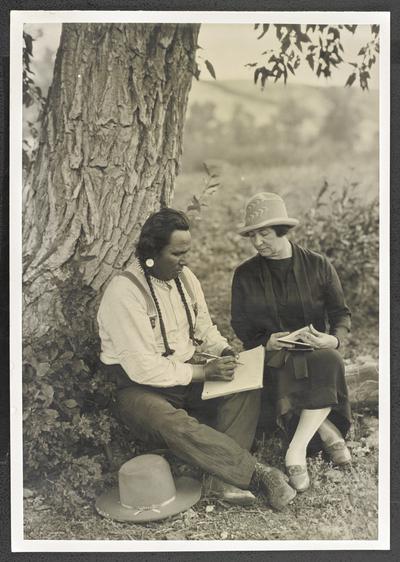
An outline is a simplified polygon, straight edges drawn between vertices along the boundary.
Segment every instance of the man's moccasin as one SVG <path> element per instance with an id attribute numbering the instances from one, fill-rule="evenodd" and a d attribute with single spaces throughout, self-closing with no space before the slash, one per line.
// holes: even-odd
<path id="1" fill-rule="evenodd" d="M 248 490 L 241 489 L 226 483 L 215 477 L 210 477 L 204 487 L 207 495 L 210 497 L 214 497 L 226 502 L 234 505 L 247 506 L 253 505 L 256 501 L 256 497 Z"/>
<path id="2" fill-rule="evenodd" d="M 258 477 L 260 485 L 266 494 L 270 505 L 275 510 L 279 511 L 283 509 L 296 497 L 296 490 L 288 484 L 286 476 L 278 469 L 273 467 L 268 469 L 262 467 L 258 469 Z"/>

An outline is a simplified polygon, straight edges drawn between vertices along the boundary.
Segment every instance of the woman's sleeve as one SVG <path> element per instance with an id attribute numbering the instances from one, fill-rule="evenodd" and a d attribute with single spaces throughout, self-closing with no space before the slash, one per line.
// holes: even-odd
<path id="1" fill-rule="evenodd" d="M 236 335 L 242 342 L 245 349 L 250 349 L 261 345 L 265 346 L 268 338 L 267 333 L 255 333 L 252 323 L 246 312 L 244 303 L 246 302 L 246 289 L 244 281 L 240 271 L 236 270 L 233 277 L 231 300 L 231 325 Z"/>
<path id="2" fill-rule="evenodd" d="M 341 283 L 337 273 L 333 265 L 326 258 L 325 263 L 325 299 L 326 307 L 330 328 L 330 333 L 338 336 L 339 338 L 350 331 L 351 323 L 351 312 L 346 304 Z"/>

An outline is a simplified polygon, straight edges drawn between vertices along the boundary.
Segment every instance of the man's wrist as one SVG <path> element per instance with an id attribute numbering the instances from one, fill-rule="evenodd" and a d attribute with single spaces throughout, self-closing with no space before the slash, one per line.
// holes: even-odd
<path id="1" fill-rule="evenodd" d="M 205 372 L 206 366 L 204 365 L 192 365 L 192 382 L 203 382 L 207 379 L 205 378 L 206 370 Z"/>

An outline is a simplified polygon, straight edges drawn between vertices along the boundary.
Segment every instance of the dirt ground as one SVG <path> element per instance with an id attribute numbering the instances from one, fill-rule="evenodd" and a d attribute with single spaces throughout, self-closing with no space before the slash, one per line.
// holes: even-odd
<path id="1" fill-rule="evenodd" d="M 257 491 L 257 504 L 248 508 L 232 506 L 219 500 L 203 496 L 199 502 L 187 511 L 162 521 L 144 524 L 121 523 L 105 519 L 96 513 L 93 505 L 84 505 L 73 518 L 54 512 L 41 494 L 27 492 L 25 500 L 25 539 L 58 540 L 215 540 L 294 540 L 329 539 L 370 540 L 377 539 L 378 525 L 378 418 L 369 412 L 354 413 L 354 423 L 349 443 L 354 458 L 351 467 L 343 469 L 335 468 L 318 456 L 308 460 L 312 485 L 305 493 L 297 495 L 294 501 L 282 512 L 274 512 L 268 505 L 263 495 Z M 266 440 L 261 436 L 257 443 L 256 455 L 262 460 L 282 468 L 283 451 L 280 439 L 275 435 Z M 180 474 L 192 472 L 186 465 L 173 465 L 174 472 Z"/>

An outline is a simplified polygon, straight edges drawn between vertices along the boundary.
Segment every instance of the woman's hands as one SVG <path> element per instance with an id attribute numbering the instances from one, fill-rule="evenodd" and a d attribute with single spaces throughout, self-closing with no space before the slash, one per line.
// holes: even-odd
<path id="1" fill-rule="evenodd" d="M 329 349 L 327 348 L 336 349 L 339 347 L 339 341 L 337 337 L 323 332 L 319 332 L 311 324 L 308 331 L 301 334 L 301 339 L 305 342 L 310 344 L 316 349 Z"/>
<path id="2" fill-rule="evenodd" d="M 286 343 L 279 342 L 278 339 L 283 337 L 289 335 L 290 332 L 278 332 L 272 334 L 267 342 L 266 346 L 266 350 L 268 351 L 272 351 L 290 348 L 294 347 L 293 346 L 293 345 Z"/>
<path id="3" fill-rule="evenodd" d="M 337 349 L 339 346 L 339 339 L 335 336 L 316 330 L 311 324 L 308 328 L 295 336 L 294 339 L 302 341 L 311 345 L 316 349 Z M 266 345 L 266 350 L 269 351 L 292 348 L 295 346 L 286 343 L 279 342 L 278 339 L 283 337 L 289 335 L 289 332 L 279 332 L 271 334 L 271 335 Z"/>

